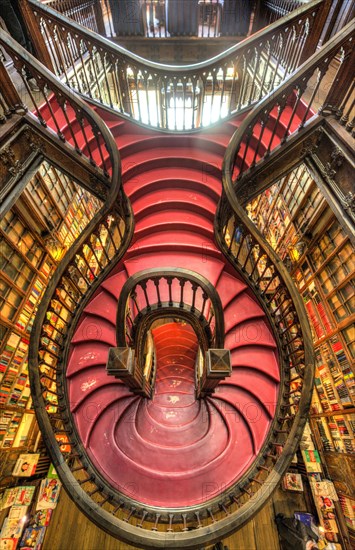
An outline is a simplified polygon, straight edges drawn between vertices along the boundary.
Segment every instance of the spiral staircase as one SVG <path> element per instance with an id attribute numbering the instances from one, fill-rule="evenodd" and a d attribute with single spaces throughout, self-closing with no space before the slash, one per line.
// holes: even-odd
<path id="1" fill-rule="evenodd" d="M 112 109 L 97 98 L 80 98 L 2 32 L 1 43 L 19 71 L 29 68 L 39 84 L 44 101 L 34 101 L 34 114 L 26 113 L 27 121 L 51 136 L 56 136 L 87 165 L 95 168 L 103 205 L 61 263 L 50 282 L 39 309 L 31 336 L 30 366 L 31 388 L 39 425 L 57 471 L 70 496 L 90 519 L 107 532 L 136 546 L 150 548 L 198 548 L 226 537 L 247 522 L 263 505 L 279 483 L 296 450 L 305 422 L 310 401 L 314 367 L 311 335 L 301 299 L 285 267 L 252 223 L 237 198 L 238 186 L 246 186 L 255 167 L 260 168 L 317 118 L 311 104 L 329 63 L 340 51 L 351 47 L 353 32 L 351 24 L 291 75 L 283 71 L 283 82 L 268 95 L 263 88 L 266 72 L 248 100 L 236 102 L 224 119 L 208 127 L 179 132 L 149 127 L 123 109 L 123 103 Z M 52 23 L 58 15 L 30 0 L 36 16 Z M 122 51 L 89 31 L 79 31 L 100 44 L 100 53 L 117 48 L 118 59 Z M 296 12 L 294 22 L 304 13 L 314 16 L 321 3 L 316 1 Z M 316 69 L 322 75 L 310 96 L 305 93 Z M 62 15 L 63 28 L 77 28 Z M 58 435 L 65 438 L 65 446 L 58 444 Z M 279 24 L 275 22 L 270 32 L 274 35 Z M 65 77 L 69 85 L 79 81 Z M 289 29 L 290 19 L 280 26 Z"/>

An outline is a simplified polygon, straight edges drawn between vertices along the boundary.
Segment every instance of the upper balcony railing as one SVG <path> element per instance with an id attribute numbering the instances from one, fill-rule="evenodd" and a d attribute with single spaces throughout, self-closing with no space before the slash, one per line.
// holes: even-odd
<path id="1" fill-rule="evenodd" d="M 303 128 L 309 119 L 318 111 L 324 114 L 334 114 L 351 132 L 354 125 L 355 109 L 354 94 L 355 88 L 353 70 L 355 59 L 354 45 L 355 35 L 355 23 L 354 19 L 332 39 L 318 52 L 305 61 L 298 71 L 272 93 L 266 96 L 243 121 L 233 136 L 226 152 L 224 168 L 226 178 L 237 187 L 241 181 L 249 179 L 251 170 L 269 156 L 271 151 L 288 141 Z"/>
<path id="2" fill-rule="evenodd" d="M 28 16 L 42 33 L 42 58 L 50 63 L 54 71 L 69 87 L 96 102 L 144 124 L 163 129 L 187 131 L 209 125 L 249 107 L 269 93 L 282 82 L 315 50 L 329 5 L 327 1 L 315 0 L 210 60 L 192 65 L 178 66 L 166 65 L 148 61 L 82 27 L 73 21 L 35 0 L 28 0 Z"/>
<path id="3" fill-rule="evenodd" d="M 277 20 L 285 16 L 286 16 L 294 10 L 311 1 L 309 0 L 260 0 L 261 7 L 258 15 L 260 19 L 258 23 L 264 25 L 272 23 Z"/>
<path id="4" fill-rule="evenodd" d="M 249 30 L 251 18 L 251 3 L 247 0 L 117 0 L 42 0 L 42 3 L 58 11 L 82 25 L 107 37 L 134 37 L 157 38 L 186 37 L 213 38 L 224 36 L 246 36 Z"/>

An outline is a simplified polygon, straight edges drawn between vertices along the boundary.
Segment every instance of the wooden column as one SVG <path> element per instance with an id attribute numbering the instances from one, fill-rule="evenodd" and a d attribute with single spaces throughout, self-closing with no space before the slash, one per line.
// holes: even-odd
<path id="1" fill-rule="evenodd" d="M 135 353 L 133 349 L 128 347 L 109 348 L 109 355 L 106 368 L 108 374 L 122 380 L 130 389 L 133 393 L 149 397 L 150 395 L 150 388 L 148 388 L 149 392 L 147 396 L 146 391 L 147 389 L 143 383 L 143 371 L 139 366 L 135 357 Z"/>
<path id="2" fill-rule="evenodd" d="M 23 18 L 26 24 L 29 36 L 33 45 L 36 55 L 37 59 L 43 63 L 47 68 L 55 74 L 55 70 L 48 50 L 43 36 L 40 29 L 39 23 L 33 12 L 33 10 L 31 6 L 27 0 L 22 0 L 19 4 Z"/>
<path id="3" fill-rule="evenodd" d="M 212 394 L 219 383 L 227 377 L 231 377 L 232 369 L 231 364 L 230 351 L 225 349 L 208 349 L 208 350 L 205 356 L 205 362 L 202 376 L 199 382 L 199 386 L 197 389 L 198 397 L 205 397 Z"/>
<path id="4" fill-rule="evenodd" d="M 301 57 L 299 65 L 306 61 L 312 54 L 316 52 L 321 37 L 327 20 L 332 3 L 332 0 L 325 0 L 318 9 L 316 14 L 314 20 L 309 36 L 307 38 Z"/>

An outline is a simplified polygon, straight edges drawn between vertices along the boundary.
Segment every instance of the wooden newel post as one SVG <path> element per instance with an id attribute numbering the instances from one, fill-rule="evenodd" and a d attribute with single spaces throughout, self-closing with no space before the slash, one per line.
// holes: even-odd
<path id="1" fill-rule="evenodd" d="M 330 111 L 332 113 L 337 113 L 340 109 L 342 102 L 349 92 L 350 88 L 353 84 L 353 68 L 355 65 L 355 49 L 353 48 L 347 51 L 343 60 L 339 68 L 338 72 L 334 81 L 326 96 L 324 104 L 322 108 L 322 112 Z"/>
<path id="2" fill-rule="evenodd" d="M 97 26 L 97 29 L 100 35 L 105 36 L 106 36 L 106 32 L 103 15 L 101 0 L 95 0 L 94 4 L 94 8 L 95 18 Z"/>
<path id="3" fill-rule="evenodd" d="M 150 388 L 146 388 L 143 377 L 143 372 L 137 362 L 134 350 L 128 347 L 117 347 L 115 348 L 110 348 L 106 368 L 108 374 L 123 381 L 132 392 L 146 397 L 150 397 Z"/>
<path id="4" fill-rule="evenodd" d="M 48 50 L 43 36 L 41 32 L 40 27 L 39 20 L 35 17 L 34 12 L 28 0 L 22 0 L 19 3 L 22 15 L 27 27 L 29 37 L 30 37 L 37 59 L 41 62 L 51 71 L 55 74 L 55 70 Z"/>
<path id="5" fill-rule="evenodd" d="M 0 57 L 0 71 L 1 93 L 3 99 L 6 103 L 8 109 L 5 113 L 5 116 L 9 116 L 13 113 L 20 109 L 23 110 L 28 110 L 23 103 L 21 98 Z"/>
<path id="6" fill-rule="evenodd" d="M 226 349 L 208 349 L 205 356 L 205 362 L 202 376 L 199 382 L 199 386 L 197 389 L 197 397 L 202 398 L 212 394 L 219 383 L 227 377 L 230 377 L 232 372 L 230 351 Z"/>
<path id="7" fill-rule="evenodd" d="M 325 0 L 317 9 L 312 26 L 303 49 L 299 65 L 306 61 L 312 54 L 316 52 L 319 43 L 327 20 L 332 3 L 332 0 Z"/>

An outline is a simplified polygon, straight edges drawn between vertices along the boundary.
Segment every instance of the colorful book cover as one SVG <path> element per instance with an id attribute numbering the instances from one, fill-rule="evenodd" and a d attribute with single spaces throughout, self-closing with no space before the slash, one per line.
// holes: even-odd
<path id="1" fill-rule="evenodd" d="M 14 504 L 18 490 L 18 488 L 10 488 L 5 490 L 2 496 L 0 503 L 0 510 L 2 510 L 11 506 Z"/>
<path id="2" fill-rule="evenodd" d="M 285 490 L 301 492 L 303 492 L 303 485 L 302 478 L 300 474 L 292 473 L 286 473 L 283 479 L 283 486 Z"/>
<path id="3" fill-rule="evenodd" d="M 322 469 L 321 462 L 319 454 L 317 450 L 302 450 L 302 454 L 305 465 L 307 472 L 315 473 L 316 472 L 322 472 Z"/>
<path id="4" fill-rule="evenodd" d="M 322 496 L 320 494 L 317 498 L 318 505 L 320 509 L 320 510 L 329 511 L 334 509 L 334 503 L 332 499 L 326 496 Z"/>
<path id="5" fill-rule="evenodd" d="M 21 454 L 18 459 L 16 463 L 13 471 L 13 475 L 19 477 L 29 477 L 35 474 L 36 469 L 37 465 L 40 455 L 35 453 L 33 454 Z"/>
<path id="6" fill-rule="evenodd" d="M 24 549 L 28 549 L 41 550 L 42 545 L 46 529 L 46 527 L 41 527 L 31 526 L 26 529 L 21 540 L 20 544 L 20 548 Z"/>
<path id="7" fill-rule="evenodd" d="M 71 445 L 70 447 L 68 436 L 67 438 L 66 434 L 56 434 L 55 436 L 56 440 L 60 443 L 60 449 L 62 453 L 69 453 L 71 450 Z"/>
<path id="8" fill-rule="evenodd" d="M 40 527 L 48 526 L 49 524 L 52 513 L 52 509 L 47 509 L 43 510 L 38 510 L 33 517 L 31 524 L 32 523 L 37 526 Z"/>
<path id="9" fill-rule="evenodd" d="M 332 482 L 329 480 L 322 480 L 324 481 L 316 482 L 312 482 L 311 484 L 311 488 L 314 495 L 319 496 L 328 497 L 334 501 L 338 501 L 339 500 L 334 486 Z"/>
<path id="10" fill-rule="evenodd" d="M 60 481 L 57 479 L 49 479 L 47 478 L 42 480 L 38 496 L 36 510 L 53 509 L 56 507 L 59 496 L 61 485 Z"/>
<path id="11" fill-rule="evenodd" d="M 36 487 L 34 486 L 20 486 L 15 489 L 17 489 L 17 493 L 13 504 L 16 505 L 21 505 L 28 506 L 31 504 L 34 494 Z"/>
<path id="12" fill-rule="evenodd" d="M 10 519 L 20 521 L 21 519 L 24 523 L 26 519 L 26 515 L 28 507 L 23 505 L 15 505 L 10 508 L 10 509 L 9 513 L 7 517 Z"/>
<path id="13" fill-rule="evenodd" d="M 16 519 L 9 519 L 8 517 L 4 520 L 1 531 L 0 537 L 4 539 L 8 538 L 13 539 L 20 539 L 24 528 L 24 522 L 20 520 Z"/>
<path id="14" fill-rule="evenodd" d="M 16 550 L 18 542 L 18 539 L 12 538 L 0 538 L 0 550 Z"/>
<path id="15" fill-rule="evenodd" d="M 58 475 L 55 468 L 54 468 L 53 464 L 50 464 L 49 470 L 47 476 L 50 479 L 58 479 Z"/>

